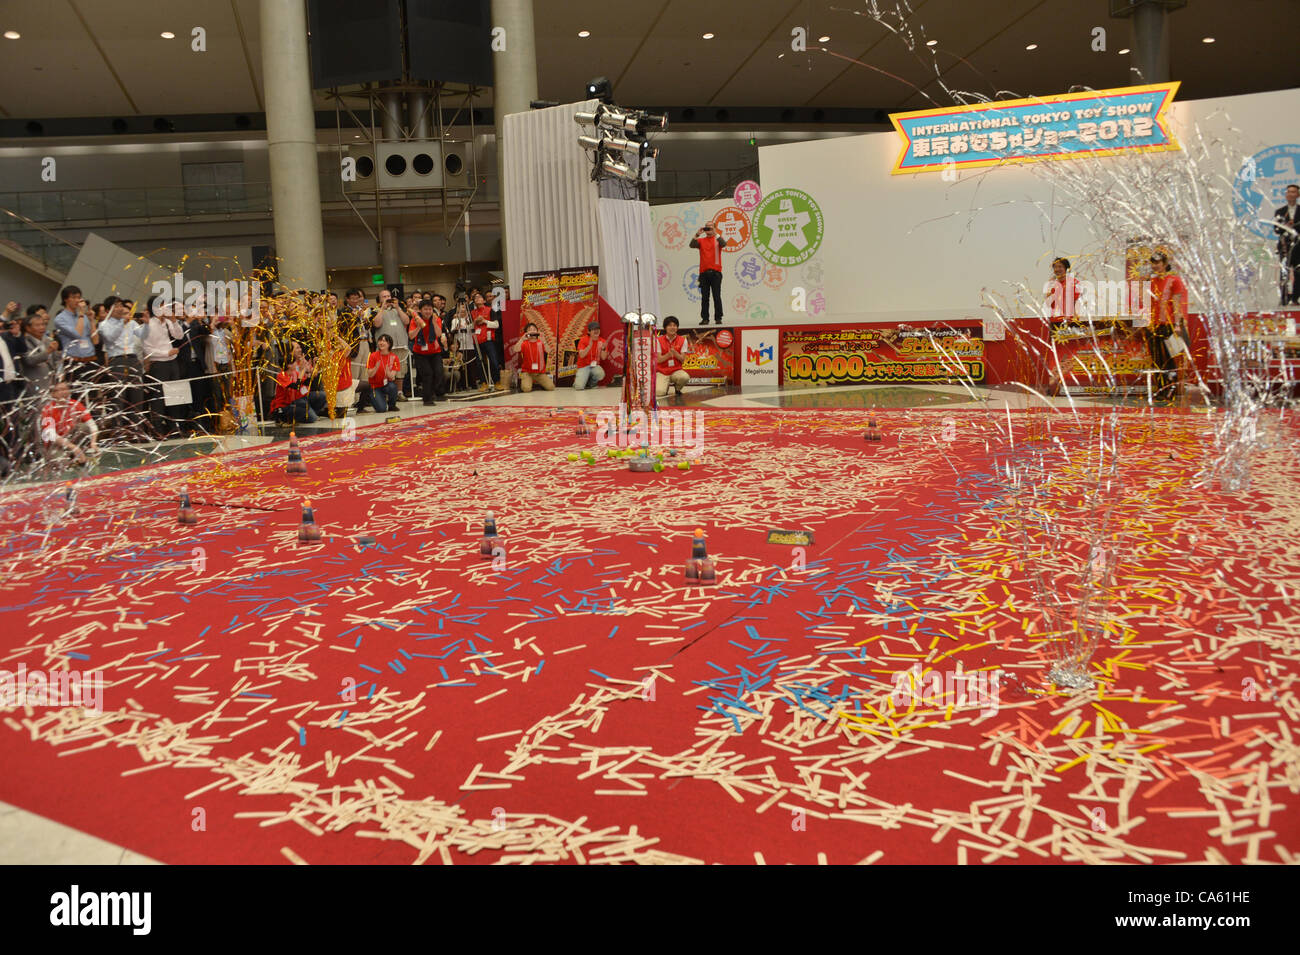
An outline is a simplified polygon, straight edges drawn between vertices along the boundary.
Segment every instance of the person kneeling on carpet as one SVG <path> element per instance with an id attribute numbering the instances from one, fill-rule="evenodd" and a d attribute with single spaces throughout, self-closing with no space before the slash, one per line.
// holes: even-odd
<path id="1" fill-rule="evenodd" d="M 370 398 L 375 412 L 384 413 L 391 406 L 395 408 L 397 397 L 397 387 L 396 380 L 400 374 L 400 360 L 392 352 L 393 340 L 386 334 L 381 334 L 376 341 L 378 350 L 370 354 L 367 361 L 367 374 L 370 387 Z"/>
<path id="2" fill-rule="evenodd" d="M 79 465 L 87 463 L 87 454 L 80 446 L 85 436 L 89 436 L 88 449 L 92 456 L 98 453 L 97 441 L 98 429 L 89 412 L 81 402 L 70 397 L 70 389 L 67 381 L 59 381 L 51 389 L 50 400 L 42 406 L 39 421 L 40 436 L 46 458 L 50 459 L 60 450 L 69 453 Z"/>
<path id="3" fill-rule="evenodd" d="M 594 387 L 603 380 L 605 372 L 598 362 L 606 360 L 606 342 L 600 335 L 600 325 L 598 320 L 592 319 L 588 324 L 587 332 L 578 340 L 575 378 L 573 386 L 575 390 L 582 390 L 588 387 Z"/>
<path id="4" fill-rule="evenodd" d="M 688 349 L 687 340 L 678 333 L 679 323 L 675 316 L 667 316 L 663 324 L 663 334 L 657 337 L 656 388 L 659 397 L 667 396 L 670 385 L 675 389 L 677 396 L 681 395 L 684 387 L 689 381 L 689 373 L 683 368 L 684 356 Z"/>
<path id="5" fill-rule="evenodd" d="M 535 322 L 529 322 L 526 327 L 524 336 L 512 346 L 512 353 L 520 354 L 520 369 L 519 374 L 521 390 L 525 392 L 531 392 L 535 381 L 543 390 L 552 391 L 556 389 L 551 375 L 546 372 L 548 359 L 545 343 L 541 340 L 540 331 Z"/>

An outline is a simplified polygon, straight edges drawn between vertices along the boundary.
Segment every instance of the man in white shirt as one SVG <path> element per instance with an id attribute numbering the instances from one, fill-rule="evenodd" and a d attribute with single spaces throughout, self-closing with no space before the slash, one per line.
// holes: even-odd
<path id="1" fill-rule="evenodd" d="M 168 414 L 164 398 L 163 383 L 178 380 L 180 376 L 178 360 L 179 348 L 175 343 L 184 340 L 185 333 L 180 324 L 171 317 L 171 305 L 159 305 L 151 296 L 147 309 L 148 319 L 143 339 L 144 371 L 146 379 L 149 383 L 151 417 L 160 437 L 181 429 L 181 418 Z"/>
<path id="2" fill-rule="evenodd" d="M 402 396 L 408 399 L 411 395 L 411 388 L 409 380 L 410 368 L 410 354 L 408 328 L 411 321 L 410 317 L 387 289 L 379 291 L 379 306 L 372 319 L 372 337 L 376 342 L 380 335 L 387 334 L 393 342 L 392 351 L 398 357 L 400 364 L 400 388 Z"/>
<path id="3" fill-rule="evenodd" d="M 143 399 L 141 384 L 141 371 L 140 348 L 149 327 L 140 319 L 133 319 L 129 313 L 127 303 L 116 296 L 110 296 L 104 303 L 108 315 L 99 327 L 100 339 L 104 347 L 104 356 L 111 375 L 117 384 L 117 398 L 123 410 L 134 415 L 141 410 Z"/>

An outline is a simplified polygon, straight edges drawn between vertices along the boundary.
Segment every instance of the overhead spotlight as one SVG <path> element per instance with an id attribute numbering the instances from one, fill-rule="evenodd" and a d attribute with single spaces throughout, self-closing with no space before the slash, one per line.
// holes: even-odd
<path id="1" fill-rule="evenodd" d="M 1035 43 L 1031 43 L 1024 48 L 1028 51 L 1032 51 L 1037 49 L 1039 46 Z"/>
<path id="2" fill-rule="evenodd" d="M 818 38 L 818 42 L 824 43 L 830 41 L 830 36 L 822 36 Z"/>
<path id="3" fill-rule="evenodd" d="M 586 38 L 590 36 L 590 31 L 584 30 L 579 31 L 577 35 L 581 38 Z"/>
<path id="4" fill-rule="evenodd" d="M 702 38 L 706 40 L 710 40 L 714 38 L 714 33 L 706 33 L 702 35 Z"/>
<path id="5" fill-rule="evenodd" d="M 931 39 L 926 42 L 926 45 L 932 47 L 936 46 L 938 42 L 936 39 Z"/>
<path id="6" fill-rule="evenodd" d="M 649 158 L 657 158 L 658 148 L 645 141 L 636 141 L 615 137 L 600 139 L 590 136 L 584 135 L 579 137 L 579 142 L 584 148 L 593 150 L 600 149 L 612 150 L 627 155 L 635 155 L 638 160 Z"/>
<path id="7" fill-rule="evenodd" d="M 1125 55 L 1130 53 L 1130 48 L 1123 48 L 1118 51 L 1118 55 Z"/>
<path id="8" fill-rule="evenodd" d="M 1214 37 L 1204 37 L 1201 42 L 1208 44 L 1216 42 Z"/>
<path id="9" fill-rule="evenodd" d="M 165 31 L 160 34 L 160 36 L 165 39 L 171 39 L 175 38 L 175 34 L 169 31 Z"/>
<path id="10" fill-rule="evenodd" d="M 22 35 L 16 31 L 10 30 L 3 34 L 6 39 L 15 40 L 19 39 Z"/>
<path id="11" fill-rule="evenodd" d="M 601 172 L 606 175 L 631 181 L 640 181 L 639 170 L 634 168 L 627 164 L 611 157 L 605 156 L 602 161 L 600 168 Z"/>
<path id="12" fill-rule="evenodd" d="M 602 76 L 593 79 L 585 85 L 585 99 L 598 99 L 604 103 L 609 104 L 613 102 L 612 85 L 608 77 Z"/>

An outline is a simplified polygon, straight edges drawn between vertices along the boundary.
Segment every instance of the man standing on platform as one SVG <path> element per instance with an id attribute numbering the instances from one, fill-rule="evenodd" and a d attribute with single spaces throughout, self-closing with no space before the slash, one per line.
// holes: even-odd
<path id="1" fill-rule="evenodd" d="M 677 317 L 669 316 L 663 322 L 663 333 L 657 339 L 657 358 L 656 391 L 659 397 L 667 396 L 670 384 L 675 390 L 679 397 L 689 380 L 689 373 L 684 370 L 683 364 L 688 345 L 686 339 L 678 333 L 679 323 Z"/>
<path id="2" fill-rule="evenodd" d="M 1300 269 L 1300 241 L 1297 237 L 1297 232 L 1300 228 L 1300 185 L 1287 185 L 1285 192 L 1286 204 L 1277 210 L 1274 217 L 1278 225 L 1274 230 L 1278 235 L 1277 251 L 1281 262 L 1281 306 L 1300 304 L 1300 289 L 1297 282 L 1297 273 Z"/>
<path id="3" fill-rule="evenodd" d="M 690 247 L 699 250 L 700 257 L 699 272 L 699 284 L 701 292 L 701 326 L 707 326 L 709 322 L 709 296 L 712 292 L 716 324 L 721 325 L 723 313 L 721 294 L 722 273 L 721 268 L 721 251 L 727 244 L 727 240 L 716 234 L 712 223 L 706 223 L 695 235 L 690 242 Z"/>

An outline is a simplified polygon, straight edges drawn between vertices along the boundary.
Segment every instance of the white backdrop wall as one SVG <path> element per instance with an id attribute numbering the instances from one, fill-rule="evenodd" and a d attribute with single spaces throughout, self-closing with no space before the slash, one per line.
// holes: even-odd
<path id="1" fill-rule="evenodd" d="M 1080 251 L 1096 245 L 1087 223 L 1060 210 L 1048 185 L 1027 167 L 1016 165 L 963 172 L 957 182 L 945 182 L 938 173 L 890 176 L 901 143 L 893 132 L 760 147 L 759 154 L 762 193 L 788 187 L 804 190 L 818 203 L 825 217 L 824 241 L 814 258 L 746 289 L 736 268 L 745 255 L 724 256 L 723 291 L 728 323 L 739 325 L 943 321 L 982 317 L 981 290 L 1006 291 L 1010 282 L 1038 287 L 1049 278 L 1051 260 L 1061 254 L 1074 260 L 1079 277 L 1100 280 L 1120 277 L 1100 262 L 1079 259 Z M 1175 134 L 1181 139 L 1193 121 L 1206 130 L 1229 134 L 1233 166 L 1273 145 L 1300 142 L 1294 123 L 1300 112 L 1300 89 L 1173 104 Z M 731 200 L 652 207 L 663 313 L 699 317 L 698 292 L 683 287 L 683 275 L 698 264 L 698 254 L 684 245 L 670 250 L 663 235 L 666 219 L 675 218 L 689 235 Z M 793 310 L 792 299 L 800 287 L 808 299 L 820 292 L 819 309 Z M 732 307 L 734 298 L 745 295 L 745 309 Z M 1260 307 L 1277 304 L 1265 296 Z"/>

